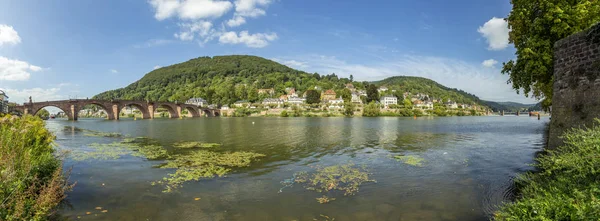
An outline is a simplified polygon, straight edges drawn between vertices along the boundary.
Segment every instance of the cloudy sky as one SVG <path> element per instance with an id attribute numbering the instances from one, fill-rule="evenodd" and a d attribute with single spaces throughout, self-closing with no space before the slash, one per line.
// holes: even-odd
<path id="1" fill-rule="evenodd" d="M 22 103 L 30 96 L 36 101 L 90 97 L 100 92 L 126 86 L 156 68 L 185 61 L 200 56 L 247 54 L 265 57 L 297 69 L 324 74 L 335 73 L 340 76 L 353 75 L 356 80 L 377 80 L 391 76 L 403 75 L 427 77 L 447 86 L 461 89 L 488 100 L 534 103 L 532 99 L 516 94 L 506 82 L 508 77 L 499 73 L 502 63 L 514 57 L 514 48 L 508 44 L 508 28 L 503 19 L 510 12 L 511 6 L 508 0 L 463 0 L 459 1 L 435 0 L 422 1 L 404 0 L 326 0 L 132 0 L 74 1 L 62 0 L 48 1 L 20 0 L 0 2 L 0 89 L 5 90 L 12 101 Z"/>

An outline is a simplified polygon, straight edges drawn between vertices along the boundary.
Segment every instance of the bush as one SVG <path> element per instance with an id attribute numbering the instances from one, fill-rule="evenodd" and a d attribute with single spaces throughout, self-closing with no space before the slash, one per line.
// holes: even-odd
<path id="1" fill-rule="evenodd" d="M 280 114 L 281 117 L 289 117 L 289 115 L 287 111 L 285 110 L 283 110 Z"/>
<path id="2" fill-rule="evenodd" d="M 55 157 L 52 145 L 54 137 L 45 127 L 41 119 L 28 115 L 21 118 L 8 115 L 0 119 L 0 200 L 0 220 L 48 220 L 48 217 L 54 213 L 55 209 L 65 196 L 65 192 L 72 188 L 67 183 L 62 171 L 61 161 Z"/>
<path id="3" fill-rule="evenodd" d="M 380 109 L 378 105 L 376 103 L 372 102 L 370 103 L 364 107 L 363 116 L 370 117 L 375 117 L 380 115 Z"/>
<path id="4" fill-rule="evenodd" d="M 505 205 L 495 215 L 496 220 L 600 220 L 600 126 L 596 126 L 590 129 L 574 129 L 564 134 L 565 145 L 538 157 L 536 166 L 541 170 L 537 172 L 530 172 L 519 177 L 516 182 L 520 192 L 520 197 L 516 202 Z"/>

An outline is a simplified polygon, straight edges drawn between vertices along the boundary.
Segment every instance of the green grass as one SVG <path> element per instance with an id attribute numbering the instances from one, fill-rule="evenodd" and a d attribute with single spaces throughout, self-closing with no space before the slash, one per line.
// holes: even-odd
<path id="1" fill-rule="evenodd" d="M 564 134 L 565 145 L 538 157 L 536 166 L 541 170 L 537 172 L 529 172 L 517 178 L 516 183 L 519 190 L 519 197 L 515 202 L 504 205 L 495 215 L 495 220 L 600 220 L 600 125 L 585 129 L 574 129 Z"/>
<path id="2" fill-rule="evenodd" d="M 8 115 L 0 118 L 0 220 L 48 220 L 64 197 L 66 192 L 72 187 L 67 182 L 62 170 L 62 161 L 55 156 L 55 151 L 53 147 L 54 136 L 46 129 L 44 123 L 40 118 L 29 115 L 18 117 Z"/>

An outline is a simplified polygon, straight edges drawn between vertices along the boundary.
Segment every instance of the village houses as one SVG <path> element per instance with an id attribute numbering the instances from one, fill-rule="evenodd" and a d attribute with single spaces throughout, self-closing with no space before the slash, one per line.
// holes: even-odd
<path id="1" fill-rule="evenodd" d="M 356 92 L 353 92 L 351 96 L 351 102 L 353 103 L 362 104 L 362 99 L 360 98 L 360 94 Z"/>
<path id="2" fill-rule="evenodd" d="M 239 100 L 241 101 L 237 101 L 233 104 L 235 108 L 236 107 L 239 108 L 242 107 L 247 107 L 251 105 L 252 104 L 248 101 L 244 100 Z"/>
<path id="3" fill-rule="evenodd" d="M 273 95 L 275 92 L 274 88 L 269 88 L 267 89 L 258 89 L 258 94 L 266 94 Z"/>
<path id="4" fill-rule="evenodd" d="M 283 100 L 276 98 L 267 98 L 263 100 L 262 104 L 265 105 L 277 105 L 275 106 L 279 107 L 283 106 L 284 102 Z"/>

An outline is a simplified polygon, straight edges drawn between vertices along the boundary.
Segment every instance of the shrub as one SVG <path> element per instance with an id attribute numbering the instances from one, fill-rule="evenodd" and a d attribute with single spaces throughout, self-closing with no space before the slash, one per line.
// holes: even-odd
<path id="1" fill-rule="evenodd" d="M 65 192 L 72 188 L 67 183 L 62 171 L 61 161 L 55 157 L 52 145 L 54 137 L 45 127 L 41 119 L 28 115 L 21 118 L 8 115 L 0 119 L 0 200 L 0 220 L 46 220 L 54 213 L 55 209 L 65 196 Z"/>
<path id="2" fill-rule="evenodd" d="M 285 110 L 283 110 L 280 114 L 281 117 L 289 117 L 289 115 L 287 111 Z"/>
<path id="3" fill-rule="evenodd" d="M 363 113 L 363 116 L 371 117 L 375 117 L 380 115 L 380 109 L 378 105 L 376 103 L 372 102 L 365 106 Z"/>
<path id="4" fill-rule="evenodd" d="M 520 192 L 520 197 L 516 202 L 504 205 L 495 215 L 496 220 L 600 220 L 600 125 L 589 129 L 574 129 L 564 134 L 565 145 L 538 157 L 536 166 L 540 169 L 539 172 L 530 172 L 517 178 L 516 182 Z"/>

